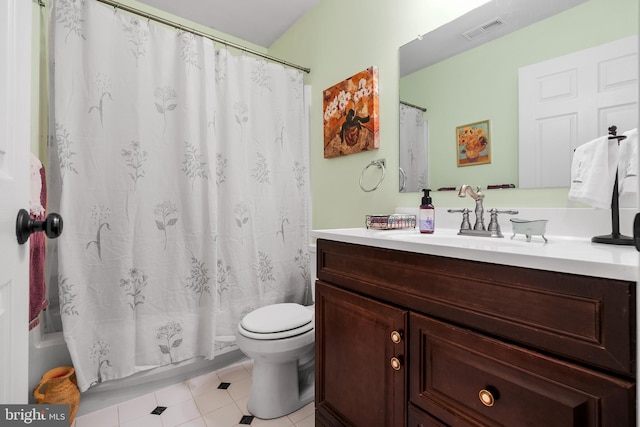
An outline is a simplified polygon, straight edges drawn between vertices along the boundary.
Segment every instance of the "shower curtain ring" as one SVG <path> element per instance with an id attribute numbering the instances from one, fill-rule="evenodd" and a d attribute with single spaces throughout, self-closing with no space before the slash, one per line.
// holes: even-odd
<path id="1" fill-rule="evenodd" d="M 385 176 L 386 169 L 385 168 L 385 159 L 379 159 L 370 162 L 363 170 L 360 176 L 359 184 L 362 191 L 366 192 L 370 192 L 375 191 L 379 187 L 383 180 Z M 364 174 L 369 167 L 376 166 L 380 169 L 382 169 L 382 173 L 380 179 L 374 187 L 370 189 L 364 189 L 362 182 Z"/>

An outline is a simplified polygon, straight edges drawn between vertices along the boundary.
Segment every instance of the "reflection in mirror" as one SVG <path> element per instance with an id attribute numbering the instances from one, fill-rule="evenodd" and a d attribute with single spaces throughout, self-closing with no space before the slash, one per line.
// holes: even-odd
<path id="1" fill-rule="evenodd" d="M 638 36 L 630 36 L 604 44 L 520 68 L 519 73 L 519 184 L 521 188 L 548 187 L 566 187 L 571 185 L 571 167 L 575 149 L 581 145 L 607 134 L 609 126 L 615 126 L 624 132 L 638 128 Z"/>
<path id="2" fill-rule="evenodd" d="M 427 170 L 428 160 L 428 125 L 424 118 L 425 108 L 400 101 L 400 132 L 399 173 L 399 192 L 417 192 L 429 187 Z"/>
<path id="3" fill-rule="evenodd" d="M 417 105 L 428 105 L 428 111 L 423 115 L 429 124 L 428 182 L 431 189 L 459 187 L 464 183 L 485 188 L 491 185 L 508 185 L 523 186 L 519 176 L 520 138 L 519 70 L 525 67 L 632 36 L 638 34 L 638 0 L 492 0 L 457 19 L 400 48 L 400 100 Z M 462 167 L 456 165 L 457 147 L 455 130 L 458 126 L 481 121 L 491 121 L 491 163 Z M 635 75 L 633 92 L 637 95 L 637 56 L 636 69 L 611 68 L 612 73 Z M 580 129 L 590 125 L 586 123 L 576 123 Z M 589 141 L 577 140 L 578 145 Z M 405 146 L 401 140 L 400 151 Z M 569 169 L 570 163 L 561 167 Z M 543 183 L 532 186 L 548 186 Z M 550 156 L 558 155 L 551 150 Z"/>

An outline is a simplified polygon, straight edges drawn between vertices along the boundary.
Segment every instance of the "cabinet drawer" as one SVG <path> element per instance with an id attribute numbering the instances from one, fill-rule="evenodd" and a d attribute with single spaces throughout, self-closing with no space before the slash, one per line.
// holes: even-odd
<path id="1" fill-rule="evenodd" d="M 408 408 L 408 427 L 447 427 L 447 426 L 420 410 L 416 408 L 410 404 Z"/>
<path id="2" fill-rule="evenodd" d="M 614 427 L 633 426 L 635 420 L 634 383 L 623 380 L 480 335 L 466 329 L 450 325 L 424 316 L 410 313 L 410 369 L 412 373 L 410 384 L 410 401 L 447 424 L 460 425 L 456 420 L 472 426 L 505 426 L 586 427 L 599 426 Z"/>
<path id="3" fill-rule="evenodd" d="M 633 302 L 635 298 L 635 283 L 631 282 L 539 270 L 377 248 L 319 239 L 317 245 L 318 277 L 339 286 L 422 313 L 560 356 L 629 376 L 634 375 L 634 359 L 631 338 L 635 334 Z"/>

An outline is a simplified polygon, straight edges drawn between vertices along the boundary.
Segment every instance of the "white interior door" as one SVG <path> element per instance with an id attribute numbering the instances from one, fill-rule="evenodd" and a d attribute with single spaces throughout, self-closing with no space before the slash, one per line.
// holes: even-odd
<path id="1" fill-rule="evenodd" d="M 520 188 L 543 187 L 568 187 L 570 183 L 570 166 L 575 147 L 607 134 L 608 126 L 617 125 L 619 134 L 638 127 L 638 36 L 633 36 L 519 69 L 519 184 Z"/>
<path id="2" fill-rule="evenodd" d="M 0 0 L 0 7 L 0 344 L 0 404 L 24 404 L 28 402 L 28 279 L 29 245 L 18 245 L 15 228 L 17 213 L 20 208 L 28 208 L 29 188 L 30 112 L 32 2 L 28 0 Z"/>

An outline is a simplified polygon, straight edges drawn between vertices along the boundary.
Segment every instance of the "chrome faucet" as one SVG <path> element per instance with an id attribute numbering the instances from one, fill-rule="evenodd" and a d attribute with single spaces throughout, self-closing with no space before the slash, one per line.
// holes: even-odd
<path id="1" fill-rule="evenodd" d="M 458 235 L 464 235 L 494 237 L 503 237 L 498 222 L 498 213 L 517 214 L 517 210 L 503 210 L 493 209 L 489 210 L 491 216 L 491 220 L 488 229 L 485 228 L 484 221 L 484 209 L 483 205 L 484 193 L 481 192 L 478 186 L 475 191 L 467 184 L 461 186 L 457 196 L 465 198 L 467 194 L 476 201 L 475 211 L 476 221 L 472 230 L 468 219 L 470 210 L 466 208 L 462 209 L 449 209 L 448 212 L 462 212 L 463 218 Z"/>
<path id="2" fill-rule="evenodd" d="M 476 204 L 475 211 L 475 215 L 476 219 L 473 230 L 480 231 L 485 231 L 486 229 L 484 223 L 484 210 L 483 205 L 484 193 L 480 192 L 480 187 L 476 187 L 476 191 L 474 192 L 470 185 L 463 184 L 458 193 L 458 197 L 464 197 L 468 194 L 469 196 L 475 200 Z"/>

